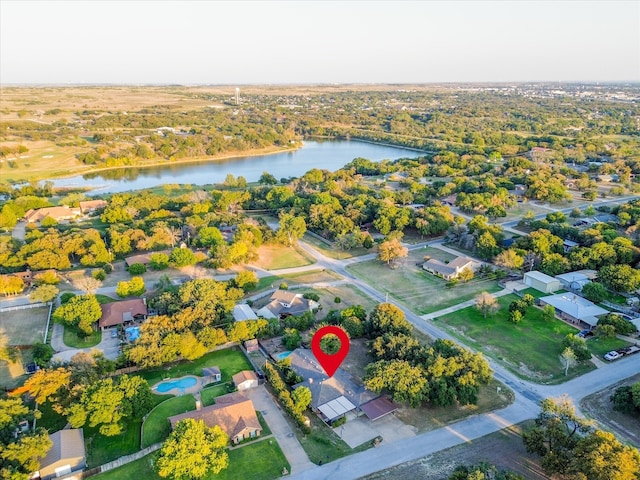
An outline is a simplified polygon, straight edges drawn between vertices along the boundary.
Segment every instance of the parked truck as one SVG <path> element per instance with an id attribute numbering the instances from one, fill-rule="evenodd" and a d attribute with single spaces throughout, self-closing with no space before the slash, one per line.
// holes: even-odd
<path id="1" fill-rule="evenodd" d="M 611 351 L 604 355 L 605 360 L 612 361 L 616 360 L 625 356 L 632 355 L 640 352 L 640 347 L 636 345 L 622 348 L 615 351 Z"/>

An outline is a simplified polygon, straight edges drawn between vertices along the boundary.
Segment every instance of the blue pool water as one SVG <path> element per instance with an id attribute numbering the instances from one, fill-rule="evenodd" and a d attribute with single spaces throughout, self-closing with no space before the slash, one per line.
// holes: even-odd
<path id="1" fill-rule="evenodd" d="M 135 341 L 140 335 L 140 327 L 136 326 L 134 327 L 129 327 L 125 328 L 125 332 L 129 334 L 129 337 L 130 341 Z"/>
<path id="2" fill-rule="evenodd" d="M 276 357 L 278 361 L 284 360 L 286 358 L 293 352 L 289 351 L 286 351 L 278 354 Z"/>
<path id="3" fill-rule="evenodd" d="M 157 392 L 164 393 L 175 388 L 185 389 L 193 386 L 197 383 L 197 379 L 193 377 L 185 377 L 180 379 L 165 381 L 159 384 L 156 388 Z"/>

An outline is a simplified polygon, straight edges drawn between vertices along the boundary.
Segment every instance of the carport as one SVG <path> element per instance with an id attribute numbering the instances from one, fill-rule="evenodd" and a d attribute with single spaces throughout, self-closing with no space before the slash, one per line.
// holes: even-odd
<path id="1" fill-rule="evenodd" d="M 322 414 L 326 422 L 331 422 L 336 419 L 346 414 L 346 413 L 356 409 L 356 406 L 351 403 L 345 396 L 341 396 L 324 404 L 319 406 L 318 409 Z"/>
<path id="2" fill-rule="evenodd" d="M 389 414 L 394 412 L 398 409 L 398 405 L 393 402 L 385 397 L 379 397 L 364 404 L 360 408 L 371 421 L 377 420 Z"/>

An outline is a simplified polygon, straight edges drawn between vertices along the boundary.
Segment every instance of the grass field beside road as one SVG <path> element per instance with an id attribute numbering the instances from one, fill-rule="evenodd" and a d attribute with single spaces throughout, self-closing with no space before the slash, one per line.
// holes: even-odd
<path id="1" fill-rule="evenodd" d="M 408 252 L 409 256 L 400 262 L 398 268 L 393 269 L 378 260 L 365 261 L 348 266 L 347 270 L 364 281 L 370 283 L 383 293 L 387 293 L 392 297 L 405 305 L 417 314 L 422 315 L 452 306 L 473 298 L 478 293 L 482 291 L 495 292 L 501 290 L 495 280 L 474 279 L 465 284 L 460 283 L 453 287 L 446 287 L 447 281 L 431 274 L 421 268 L 425 255 L 444 261 L 453 259 L 453 255 L 434 248 L 426 248 Z"/>
<path id="2" fill-rule="evenodd" d="M 502 361 L 519 376 L 541 383 L 557 383 L 580 375 L 595 368 L 590 362 L 583 363 L 569 370 L 569 374 L 565 377 L 559 358 L 563 350 L 562 341 L 566 335 L 579 333 L 576 328 L 559 320 L 546 321 L 542 319 L 542 311 L 535 307 L 529 307 L 522 323 L 515 325 L 509 321 L 508 305 L 519 297 L 511 294 L 498 298 L 500 309 L 496 314 L 483 318 L 482 313 L 472 306 L 444 316 L 434 321 L 436 325 L 441 326 L 466 343 L 488 355 Z"/>
<path id="3" fill-rule="evenodd" d="M 43 306 L 19 310 L 5 311 L 0 315 L 0 328 L 9 340 L 9 345 L 32 345 L 37 342 L 43 342 L 50 306 Z"/>

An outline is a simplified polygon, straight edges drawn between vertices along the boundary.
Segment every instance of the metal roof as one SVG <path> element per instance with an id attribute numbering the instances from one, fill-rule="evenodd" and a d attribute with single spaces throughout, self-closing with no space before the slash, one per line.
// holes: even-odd
<path id="1" fill-rule="evenodd" d="M 343 415 L 348 412 L 356 409 L 356 406 L 351 403 L 345 396 L 341 396 L 324 404 L 319 406 L 318 408 L 329 421 L 330 421 Z"/>

